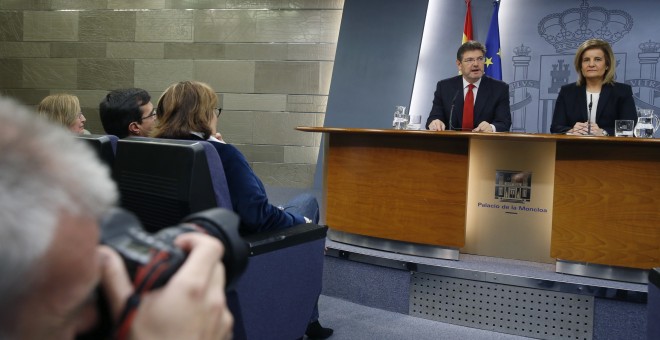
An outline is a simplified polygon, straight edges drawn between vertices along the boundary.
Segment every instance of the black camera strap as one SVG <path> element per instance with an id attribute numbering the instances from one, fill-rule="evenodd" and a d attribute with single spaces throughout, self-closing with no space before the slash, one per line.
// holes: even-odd
<path id="1" fill-rule="evenodd" d="M 141 295 L 149 291 L 161 282 L 157 280 L 163 277 L 163 272 L 170 270 L 170 257 L 169 253 L 162 251 L 157 251 L 153 256 L 150 262 L 146 265 L 138 268 L 133 284 L 135 289 L 132 295 L 128 298 L 118 321 L 115 336 L 116 339 L 121 340 L 128 339 L 129 337 L 131 326 L 141 300 Z"/>
<path id="2" fill-rule="evenodd" d="M 130 333 L 130 329 L 138 307 L 140 303 L 140 294 L 134 292 L 127 300 L 123 310 L 120 316 L 117 328 L 115 332 L 115 339 L 121 340 L 128 339 Z"/>

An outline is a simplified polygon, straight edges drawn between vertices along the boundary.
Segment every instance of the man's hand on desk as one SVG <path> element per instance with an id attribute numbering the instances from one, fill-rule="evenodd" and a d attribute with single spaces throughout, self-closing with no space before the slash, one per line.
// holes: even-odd
<path id="1" fill-rule="evenodd" d="M 437 119 L 435 120 L 433 120 L 429 125 L 428 129 L 432 131 L 444 131 L 445 129 L 445 125 L 441 120 Z"/>
<path id="2" fill-rule="evenodd" d="M 490 123 L 486 122 L 487 121 L 482 121 L 476 128 L 471 131 L 476 132 L 492 132 L 494 131 L 493 128 Z"/>
<path id="3" fill-rule="evenodd" d="M 485 121 L 482 121 L 476 128 L 471 131 L 474 132 L 494 132 L 493 126 L 489 123 Z M 445 124 L 441 121 L 441 120 L 437 119 L 431 122 L 428 129 L 431 131 L 444 131 L 446 128 Z"/>

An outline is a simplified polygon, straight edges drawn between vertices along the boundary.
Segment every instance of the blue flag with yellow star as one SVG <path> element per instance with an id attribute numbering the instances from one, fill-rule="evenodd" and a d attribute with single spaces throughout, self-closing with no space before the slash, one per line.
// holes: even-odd
<path id="1" fill-rule="evenodd" d="M 498 16 L 500 1 L 498 0 L 493 0 L 494 8 L 490 24 L 486 41 L 486 49 L 485 74 L 496 79 L 502 80 L 502 74 L 500 41 L 499 32 Z"/>

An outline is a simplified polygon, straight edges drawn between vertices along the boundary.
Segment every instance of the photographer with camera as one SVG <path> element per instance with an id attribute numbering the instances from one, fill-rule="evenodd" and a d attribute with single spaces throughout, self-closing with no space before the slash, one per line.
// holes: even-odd
<path id="1" fill-rule="evenodd" d="M 99 220 L 117 200 L 117 191 L 108 171 L 85 146 L 63 131 L 8 99 L 0 97 L 0 339 L 72 339 L 96 326 L 100 312 L 97 308 L 97 286 L 101 285 L 113 319 L 117 322 L 127 303 L 135 305 L 123 319 L 127 320 L 115 335 L 119 338 L 146 339 L 226 339 L 231 337 L 233 319 L 225 303 L 225 268 L 219 260 L 223 254 L 223 245 L 215 238 L 199 233 L 183 233 L 174 239 L 173 244 L 188 254 L 182 265 L 162 287 L 136 295 L 122 258 L 111 248 L 99 245 Z"/>

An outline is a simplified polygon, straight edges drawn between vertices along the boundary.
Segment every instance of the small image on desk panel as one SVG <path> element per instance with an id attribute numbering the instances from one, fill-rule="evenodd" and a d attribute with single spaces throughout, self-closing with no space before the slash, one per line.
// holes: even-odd
<path id="1" fill-rule="evenodd" d="M 532 173 L 524 171 L 500 170 L 496 170 L 495 179 L 495 198 L 501 202 L 522 203 L 529 202 L 531 198 L 532 180 Z"/>

